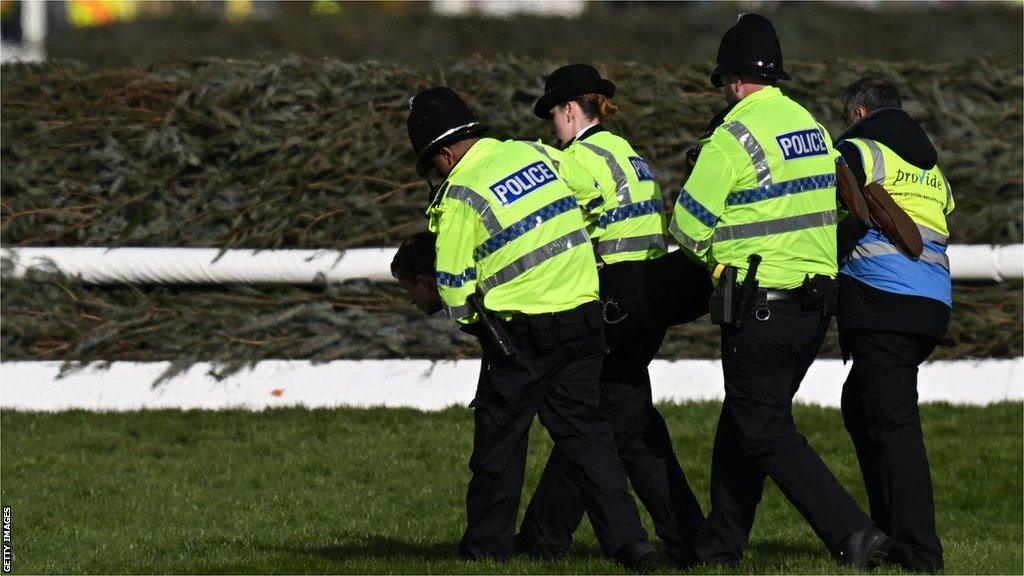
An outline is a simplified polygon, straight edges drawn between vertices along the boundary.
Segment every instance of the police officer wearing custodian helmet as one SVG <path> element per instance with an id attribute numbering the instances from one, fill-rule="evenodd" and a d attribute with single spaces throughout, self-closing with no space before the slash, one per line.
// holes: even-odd
<path id="1" fill-rule="evenodd" d="M 725 396 L 714 442 L 711 484 L 711 510 L 697 537 L 696 554 L 704 561 L 737 567 L 745 548 L 766 477 L 770 476 L 843 566 L 869 567 L 882 562 L 887 536 L 874 525 L 797 430 L 792 415 L 792 399 L 822 343 L 828 328 L 837 274 L 835 153 L 826 132 L 808 111 L 782 93 L 774 84 L 791 78 L 783 68 L 781 49 L 771 23 L 761 15 L 745 14 L 723 35 L 711 81 L 722 90 L 730 109 L 708 139 L 703 141 L 699 157 L 676 203 L 669 231 L 683 247 L 708 265 L 716 284 L 711 318 L 721 325 Z"/>
<path id="2" fill-rule="evenodd" d="M 545 91 L 535 104 L 534 115 L 551 121 L 561 149 L 584 165 L 601 186 L 606 206 L 591 234 L 601 264 L 600 293 L 605 305 L 607 348 L 601 374 L 601 411 L 611 424 L 618 451 L 637 496 L 647 509 L 674 565 L 687 566 L 696 562 L 693 543 L 704 516 L 673 451 L 672 442 L 665 421 L 653 404 L 648 366 L 665 338 L 666 327 L 655 318 L 656 313 L 645 299 L 644 280 L 649 262 L 666 257 L 667 233 L 661 191 L 653 169 L 626 140 L 603 127 L 602 120 L 618 111 L 611 100 L 616 86 L 587 64 L 571 64 L 555 70 L 546 80 Z M 561 557 L 571 545 L 572 534 L 581 521 L 585 506 L 561 452 L 556 449 L 551 455 L 517 537 L 518 549 L 543 558 Z M 697 268 L 697 274 L 704 280 L 707 273 Z M 701 299 L 706 309 L 707 293 Z"/>
<path id="3" fill-rule="evenodd" d="M 583 211 L 601 207 L 599 188 L 591 177 L 574 178 L 579 164 L 557 151 L 534 143 L 483 138 L 486 129 L 453 90 L 438 86 L 413 97 L 407 126 L 421 176 L 433 168 L 444 180 L 428 209 L 429 229 L 436 234 L 436 271 L 438 288 L 446 313 L 461 324 L 481 323 L 506 333 L 513 342 L 509 348 L 485 344 L 474 408 L 474 444 L 470 464 L 472 474 L 467 495 L 468 525 L 458 548 L 462 557 L 506 559 L 512 554 L 516 518 L 525 469 L 529 431 L 536 414 L 548 430 L 582 494 L 604 552 L 637 571 L 655 569 L 658 555 L 649 542 L 627 487 L 626 474 L 615 447 L 611 428 L 598 411 L 598 381 L 605 344 L 596 264 Z"/>

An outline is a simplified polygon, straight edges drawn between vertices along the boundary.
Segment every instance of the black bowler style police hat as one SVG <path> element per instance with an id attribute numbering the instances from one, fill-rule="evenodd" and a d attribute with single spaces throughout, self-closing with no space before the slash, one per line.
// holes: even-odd
<path id="1" fill-rule="evenodd" d="M 722 38 L 718 52 L 716 66 L 710 77 L 714 86 L 719 87 L 723 85 L 721 76 L 728 73 L 743 73 L 783 80 L 791 80 L 790 76 L 784 71 L 782 53 L 778 38 L 770 21 L 760 14 L 742 14 L 736 24 L 727 30 Z"/>
<path id="2" fill-rule="evenodd" d="M 556 70 L 546 78 L 544 94 L 537 101 L 534 108 L 534 114 L 541 118 L 552 119 L 551 109 L 583 95 L 592 93 L 601 94 L 609 98 L 613 96 L 615 91 L 615 85 L 607 79 L 602 78 L 598 70 L 588 64 L 570 64 Z"/>
<path id="3" fill-rule="evenodd" d="M 410 112 L 407 123 L 407 128 L 412 146 L 417 156 L 416 168 L 419 175 L 424 175 L 430 170 L 434 156 L 439 149 L 458 141 L 480 135 L 491 128 L 481 123 L 461 98 L 452 90 L 446 87 L 433 87 L 419 93 L 410 100 Z"/>

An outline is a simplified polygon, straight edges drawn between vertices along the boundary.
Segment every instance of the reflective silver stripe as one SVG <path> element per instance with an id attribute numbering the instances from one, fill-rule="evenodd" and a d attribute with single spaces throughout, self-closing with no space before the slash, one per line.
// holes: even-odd
<path id="1" fill-rule="evenodd" d="M 917 223 L 916 225 L 923 240 L 932 242 L 944 246 L 948 246 L 948 236 L 926 226 Z M 873 223 L 871 228 L 881 233 L 881 230 L 877 228 Z"/>
<path id="2" fill-rule="evenodd" d="M 619 206 L 622 206 L 633 203 L 631 197 L 627 178 L 625 173 L 622 168 L 615 159 L 612 153 L 593 144 L 581 141 L 579 144 L 596 154 L 602 156 L 609 168 L 616 185 L 616 196 Z"/>
<path id="3" fill-rule="evenodd" d="M 872 242 L 858 245 L 851 254 L 850 259 L 854 259 L 885 255 L 897 254 L 901 254 L 909 258 L 899 247 L 887 242 Z M 949 272 L 949 264 L 948 255 L 925 249 L 916 261 L 939 265 Z"/>
<path id="4" fill-rule="evenodd" d="M 495 215 L 489 202 L 482 196 L 471 189 L 463 186 L 450 186 L 447 192 L 447 197 L 457 200 L 466 204 L 475 210 L 478 214 L 487 230 L 492 236 L 500 232 L 503 228 Z"/>
<path id="5" fill-rule="evenodd" d="M 444 304 L 443 314 L 448 317 L 457 320 L 469 315 L 471 312 L 469 305 L 464 305 L 452 307 Z"/>
<path id="6" fill-rule="evenodd" d="M 653 249 L 657 248 L 666 249 L 666 240 L 664 235 L 660 234 L 649 235 L 623 238 L 612 240 L 598 242 L 597 247 L 597 252 L 602 255 Z"/>
<path id="7" fill-rule="evenodd" d="M 872 158 L 872 181 L 880 184 L 884 184 L 886 173 L 886 169 L 884 157 L 882 151 L 875 141 L 866 139 L 862 139 L 870 151 Z"/>
<path id="8" fill-rule="evenodd" d="M 557 173 L 560 169 L 560 163 L 550 155 L 545 146 L 539 143 L 527 141 L 525 143 L 532 147 L 548 159 L 552 164 Z"/>
<path id="9" fill-rule="evenodd" d="M 932 242 L 944 246 L 948 246 L 948 236 L 926 226 L 917 223 L 916 225 L 923 240 Z M 883 232 L 872 223 L 871 228 L 881 233 Z"/>
<path id="10" fill-rule="evenodd" d="M 740 142 L 750 157 L 753 165 L 758 182 L 758 187 L 772 185 L 772 178 L 768 160 L 762 147 L 745 125 L 738 121 L 735 121 L 723 126 Z"/>
<path id="11" fill-rule="evenodd" d="M 591 243 L 589 237 L 585 229 L 580 229 L 562 236 L 546 244 L 527 253 L 480 282 L 479 285 L 484 293 L 500 285 L 512 280 L 528 270 L 540 264 L 549 259 L 578 246 Z"/>
<path id="12" fill-rule="evenodd" d="M 952 196 L 951 186 L 950 186 L 948 181 L 943 173 L 943 178 L 945 185 L 947 193 L 946 205 L 944 207 L 944 212 L 948 210 L 949 206 L 953 199 Z"/>
<path id="13" fill-rule="evenodd" d="M 923 240 L 933 242 L 945 246 L 948 244 L 948 236 L 928 227 L 919 224 L 917 225 Z"/>
<path id="14" fill-rule="evenodd" d="M 710 246 L 710 241 L 706 241 L 700 242 L 695 240 L 682 231 L 675 220 L 674 218 L 669 225 L 669 232 L 681 246 L 685 247 L 696 253 L 702 251 Z"/>
<path id="15" fill-rule="evenodd" d="M 461 130 L 479 125 L 479 121 L 474 121 L 463 125 L 452 128 L 444 132 L 433 140 L 428 144 L 420 149 L 425 150 L 443 139 L 448 136 L 456 132 Z M 410 108 L 411 106 L 411 100 L 410 102 Z"/>
<path id="16" fill-rule="evenodd" d="M 922 253 L 918 260 L 924 262 L 938 265 L 945 269 L 948 273 L 949 269 L 949 260 L 947 255 L 929 250 L 925 249 Z"/>
<path id="17" fill-rule="evenodd" d="M 713 242 L 719 242 L 772 235 L 834 224 L 838 221 L 835 209 L 822 212 L 813 213 L 765 221 L 719 227 L 714 230 Z"/>

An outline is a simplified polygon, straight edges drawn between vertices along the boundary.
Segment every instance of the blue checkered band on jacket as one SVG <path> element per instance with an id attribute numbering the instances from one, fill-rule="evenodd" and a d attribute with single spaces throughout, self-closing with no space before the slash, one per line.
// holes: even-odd
<path id="1" fill-rule="evenodd" d="M 797 193 L 828 188 L 834 188 L 836 184 L 836 177 L 834 173 L 806 177 L 735 192 L 729 195 L 726 200 L 727 205 L 731 206 L 751 203 L 766 200 Z"/>
<path id="2" fill-rule="evenodd" d="M 578 209 L 578 205 L 575 198 L 570 196 L 563 198 L 545 206 L 507 227 L 475 248 L 474 258 L 478 261 L 491 254 L 545 222 L 561 214 Z"/>
<path id="3" fill-rule="evenodd" d="M 475 267 L 468 268 L 460 274 L 453 274 L 441 271 L 436 271 L 436 278 L 438 284 L 454 288 L 460 287 L 468 281 L 476 279 L 476 272 Z"/>
<path id="4" fill-rule="evenodd" d="M 708 210 L 689 194 L 685 188 L 683 188 L 676 202 L 682 206 L 685 210 L 707 227 L 713 227 L 719 218 Z"/>
<path id="5" fill-rule="evenodd" d="M 662 204 L 660 200 L 652 199 L 614 208 L 606 212 L 599 218 L 598 223 L 599 227 L 605 227 L 609 224 L 627 219 L 660 212 L 662 209 Z"/>
<path id="6" fill-rule="evenodd" d="M 587 204 L 585 208 L 589 212 L 599 207 L 603 204 L 604 200 L 601 196 L 593 200 Z"/>

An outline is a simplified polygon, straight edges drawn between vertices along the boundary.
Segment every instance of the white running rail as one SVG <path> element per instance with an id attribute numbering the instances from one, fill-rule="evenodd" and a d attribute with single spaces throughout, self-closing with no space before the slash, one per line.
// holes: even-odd
<path id="1" fill-rule="evenodd" d="M 405 360 L 341 360 L 318 364 L 308 361 L 268 360 L 219 381 L 210 374 L 215 366 L 199 362 L 180 375 L 153 387 L 153 383 L 169 366 L 170 362 L 113 362 L 109 366 L 93 365 L 60 377 L 61 361 L 21 361 L 0 363 L 0 409 L 45 412 L 77 409 L 95 411 L 127 411 L 151 409 L 256 410 L 286 406 L 325 407 L 405 407 L 428 411 L 469 404 L 475 394 L 480 360 L 437 361 L 410 359 Z M 919 401 L 975 405 L 1024 400 L 1024 358 L 925 362 L 919 371 Z M 650 365 L 653 398 L 657 402 L 720 401 L 724 396 L 721 362 L 714 360 L 658 360 Z M 799 403 L 839 407 L 842 387 L 851 365 L 836 359 L 819 359 L 813 363 L 795 398 Z"/>
<path id="2" fill-rule="evenodd" d="M 31 268 L 57 270 L 91 284 L 232 284 L 310 284 L 324 281 L 333 283 L 356 279 L 391 282 L 390 263 L 397 249 L 386 247 L 342 250 L 220 250 L 212 248 L 113 248 L 91 247 L 31 247 L 27 248 L 6 248 L 1 251 L 4 278 L 22 279 Z M 953 245 L 947 248 L 953 280 L 996 281 L 1024 278 L 1024 244 L 1002 245 Z"/>

